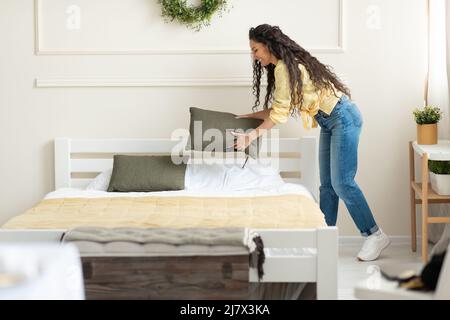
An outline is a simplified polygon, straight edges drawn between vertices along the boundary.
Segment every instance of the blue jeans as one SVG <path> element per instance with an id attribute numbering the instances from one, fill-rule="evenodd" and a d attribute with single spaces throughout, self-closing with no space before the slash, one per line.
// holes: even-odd
<path id="1" fill-rule="evenodd" d="M 321 127 L 319 149 L 320 183 L 320 207 L 324 214 L 327 224 L 331 226 L 336 226 L 339 198 L 343 200 L 354 222 L 363 236 L 368 236 L 375 232 L 379 229 L 374 219 L 373 215 L 361 190 L 354 179 L 356 174 L 357 168 L 358 145 L 362 124 L 363 123 L 361 114 L 358 108 L 348 97 L 343 95 L 329 116 L 321 110 L 315 117 L 318 123 Z"/>

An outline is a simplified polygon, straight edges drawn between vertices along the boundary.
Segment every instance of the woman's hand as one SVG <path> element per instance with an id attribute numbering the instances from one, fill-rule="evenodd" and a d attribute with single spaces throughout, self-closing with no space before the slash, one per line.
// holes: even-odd
<path id="1" fill-rule="evenodd" d="M 244 133 L 240 133 L 232 131 L 231 134 L 236 137 L 236 141 L 233 146 L 233 147 L 239 151 L 242 151 L 246 149 L 252 142 L 254 140 L 253 135 Z"/>
<path id="2" fill-rule="evenodd" d="M 269 130 L 275 126 L 275 124 L 270 118 L 266 118 L 263 123 L 255 129 L 250 131 L 249 133 L 241 133 L 233 131 L 231 131 L 231 133 L 236 139 L 235 143 L 234 143 L 233 147 L 239 151 L 244 150 L 255 140 L 262 135 L 268 130 Z"/>

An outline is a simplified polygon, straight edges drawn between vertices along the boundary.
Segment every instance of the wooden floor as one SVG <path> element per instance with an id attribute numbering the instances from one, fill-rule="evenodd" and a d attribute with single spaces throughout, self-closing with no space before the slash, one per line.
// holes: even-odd
<path id="1" fill-rule="evenodd" d="M 378 260 L 370 262 L 363 262 L 357 261 L 356 256 L 362 246 L 350 244 L 340 245 L 339 252 L 338 287 L 338 300 L 352 300 L 356 299 L 354 295 L 354 286 L 360 281 L 372 276 L 381 269 L 389 272 L 398 274 L 400 272 L 408 270 L 415 270 L 420 271 L 422 267 L 420 248 L 414 254 L 411 250 L 410 244 L 391 244 L 388 248 L 384 250 L 381 256 Z"/>

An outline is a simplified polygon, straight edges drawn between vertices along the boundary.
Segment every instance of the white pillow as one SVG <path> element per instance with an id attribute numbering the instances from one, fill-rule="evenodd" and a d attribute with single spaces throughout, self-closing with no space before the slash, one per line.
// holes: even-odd
<path id="1" fill-rule="evenodd" d="M 185 189 L 190 190 L 204 190 L 208 189 L 212 190 L 222 190 L 224 187 L 224 182 L 225 182 L 228 169 L 226 165 L 218 164 L 196 164 L 188 163 L 187 166 L 185 176 Z"/>
<path id="2" fill-rule="evenodd" d="M 243 169 L 238 165 L 214 164 L 187 164 L 185 184 L 187 190 L 218 190 L 235 191 L 253 189 L 257 189 L 282 186 L 284 183 L 278 171 L 273 168 L 269 165 L 255 164 L 248 163 Z"/>
<path id="3" fill-rule="evenodd" d="M 94 178 L 86 188 L 86 190 L 90 190 L 107 191 L 110 181 L 113 169 L 111 168 L 101 173 Z"/>
<path id="4" fill-rule="evenodd" d="M 252 189 L 264 189 L 283 186 L 284 182 L 279 173 L 279 172 L 269 165 L 255 164 L 247 164 L 243 169 L 239 166 L 233 166 L 227 171 L 226 180 L 224 184 L 224 189 L 227 190 L 234 191 Z"/>

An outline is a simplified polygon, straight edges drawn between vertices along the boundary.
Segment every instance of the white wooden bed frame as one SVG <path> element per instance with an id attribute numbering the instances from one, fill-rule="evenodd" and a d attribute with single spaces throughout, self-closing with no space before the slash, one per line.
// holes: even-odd
<path id="1" fill-rule="evenodd" d="M 317 299 L 337 299 L 338 234 L 336 226 L 315 229 L 256 229 L 264 241 L 266 256 L 264 267 L 265 275 L 262 282 L 315 282 L 317 286 Z M 58 138 L 55 142 L 55 189 L 66 187 L 82 187 L 87 185 L 96 174 L 113 166 L 112 154 L 170 154 L 172 148 L 180 144 L 180 140 L 162 139 L 80 139 Z M 269 155 L 273 161 L 278 161 L 281 174 L 286 182 L 301 183 L 311 191 L 314 197 L 318 200 L 318 145 L 316 137 L 278 139 L 279 144 L 271 144 L 271 154 L 267 153 L 267 145 L 275 141 L 267 139 L 263 141 L 261 153 L 263 157 Z M 0 242 L 30 242 L 59 241 L 65 230 L 0 230 Z M 256 270 L 250 269 L 249 282 L 258 282 Z M 90 178 L 79 178 L 81 174 L 91 173 Z"/>

